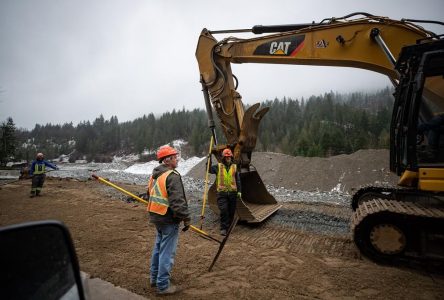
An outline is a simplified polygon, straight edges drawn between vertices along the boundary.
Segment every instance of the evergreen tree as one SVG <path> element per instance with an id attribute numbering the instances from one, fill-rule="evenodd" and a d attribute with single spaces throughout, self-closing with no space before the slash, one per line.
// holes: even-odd
<path id="1" fill-rule="evenodd" d="M 298 100 L 287 97 L 265 101 L 260 104 L 271 108 L 260 122 L 256 151 L 272 151 L 285 153 L 291 155 L 314 156 L 327 156 L 354 152 L 360 149 L 371 148 L 387 148 L 389 144 L 389 134 L 391 111 L 393 103 L 392 91 L 388 88 L 374 93 L 360 93 L 340 94 L 331 92 Z M 47 124 L 43 125 L 37 124 L 32 131 L 18 130 L 17 135 L 24 146 L 17 150 L 17 157 L 34 156 L 37 149 L 44 152 L 48 157 L 71 153 L 75 148 L 78 158 L 86 154 L 91 158 L 126 153 L 140 153 L 146 150 L 153 151 L 158 147 L 179 138 L 188 142 L 193 155 L 204 155 L 208 149 L 208 145 L 211 133 L 207 126 L 207 117 L 205 111 L 201 109 L 189 111 L 182 109 L 164 113 L 157 117 L 150 113 L 132 121 L 120 123 L 115 115 L 108 120 L 101 115 L 92 122 L 84 121 L 75 126 L 71 123 L 60 125 Z M 219 144 L 226 143 L 220 124 L 216 125 L 216 134 Z"/>
<path id="2" fill-rule="evenodd" d="M 0 147 L 0 163 L 3 165 L 10 160 L 14 158 L 16 150 L 16 130 L 15 125 L 12 118 L 8 117 L 6 122 L 2 122 L 1 126 Z"/>

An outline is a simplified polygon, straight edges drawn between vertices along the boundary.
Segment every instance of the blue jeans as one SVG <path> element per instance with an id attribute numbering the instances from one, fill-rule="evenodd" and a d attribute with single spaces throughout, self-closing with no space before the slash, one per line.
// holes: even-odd
<path id="1" fill-rule="evenodd" d="M 150 281 L 157 284 L 157 288 L 161 291 L 169 287 L 170 281 L 170 273 L 173 266 L 178 242 L 179 232 L 179 224 L 156 225 L 155 224 L 157 232 L 156 239 L 152 253 L 150 271 Z"/>

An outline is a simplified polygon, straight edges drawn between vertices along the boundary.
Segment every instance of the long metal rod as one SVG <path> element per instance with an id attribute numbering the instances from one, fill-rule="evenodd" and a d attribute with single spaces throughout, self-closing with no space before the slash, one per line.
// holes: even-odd
<path id="1" fill-rule="evenodd" d="M 220 244 L 223 242 L 211 236 L 206 232 L 192 225 L 190 225 L 190 230 L 191 230 L 198 234 L 203 236 L 204 237 L 216 242 Z"/>
<path id="2" fill-rule="evenodd" d="M 210 34 L 214 34 L 231 33 L 237 33 L 252 32 L 252 29 L 235 29 L 233 30 L 219 30 L 209 31 Z"/>
<path id="3" fill-rule="evenodd" d="M 149 203 L 145 200 L 120 187 L 106 180 L 105 179 L 94 174 L 90 175 L 95 179 L 118 190 L 119 191 L 135 199 L 140 202 L 145 203 L 143 204 L 147 204 Z M 189 226 L 190 230 L 203 236 L 220 244 L 222 242 L 221 241 L 215 238 L 214 238 L 204 231 L 192 225 Z"/>
<path id="4" fill-rule="evenodd" d="M 133 198 L 138 201 L 148 205 L 148 202 L 145 200 L 135 195 L 128 191 L 127 191 L 120 187 L 94 174 L 90 175 L 95 179 L 114 188 L 127 195 Z"/>
<path id="5" fill-rule="evenodd" d="M 204 100 L 206 108 L 208 120 L 208 125 L 212 132 L 213 139 L 214 145 L 217 145 L 217 141 L 215 129 L 215 124 L 213 116 L 212 108 L 209 97 L 209 92 L 204 80 L 202 76 L 201 76 L 200 80 L 202 87 L 202 91 L 204 96 Z"/>
<path id="6" fill-rule="evenodd" d="M 209 173 L 210 165 L 211 160 L 210 159 L 212 154 L 213 136 L 212 136 L 210 140 L 210 144 L 208 156 L 207 166 L 206 170 L 205 179 L 204 191 L 202 207 L 200 221 L 200 228 L 201 230 L 203 226 L 203 222 L 205 211 L 205 209 L 208 192 L 208 177 Z"/>
<path id="7" fill-rule="evenodd" d="M 373 28 L 370 35 L 377 43 L 383 51 L 393 66 L 395 66 L 396 62 L 396 60 L 385 42 L 382 38 L 380 34 L 380 30 L 377 28 Z"/>
<path id="8" fill-rule="evenodd" d="M 218 259 L 232 231 L 237 224 L 238 220 L 239 220 L 239 216 L 236 214 L 227 232 L 226 236 L 222 241 L 219 247 L 218 251 L 211 264 L 208 270 L 210 272 L 211 272 L 213 267 Z"/>
<path id="9" fill-rule="evenodd" d="M 30 179 L 33 177 L 28 177 L 30 178 L 22 178 L 14 179 L 11 181 L 10 181 L 0 184 L 0 186 L 2 186 L 14 183 L 22 180 Z M 68 170 L 53 169 L 55 170 L 50 170 L 46 171 L 43 173 L 41 174 L 45 174 L 55 171 L 66 171 Z"/>
<path id="10" fill-rule="evenodd" d="M 394 68 L 396 64 L 396 60 L 394 56 L 383 39 L 380 34 L 380 30 L 377 28 L 373 28 L 370 34 L 371 38 L 375 41 L 382 50 Z M 397 88 L 398 83 L 394 78 L 389 77 L 389 79 L 395 88 L 396 86 Z M 398 75 L 399 78 L 399 73 L 395 70 Z"/>

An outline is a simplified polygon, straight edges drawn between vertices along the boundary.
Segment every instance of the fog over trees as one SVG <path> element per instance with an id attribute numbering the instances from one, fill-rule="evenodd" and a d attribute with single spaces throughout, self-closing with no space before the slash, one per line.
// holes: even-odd
<path id="1" fill-rule="evenodd" d="M 328 156 L 352 153 L 360 149 L 389 148 L 389 130 L 393 98 L 391 89 L 387 88 L 376 92 L 340 94 L 332 92 L 322 95 L 299 99 L 288 98 L 267 100 L 260 104 L 271 108 L 260 123 L 256 151 L 278 152 L 291 155 L 310 156 Z M 75 126 L 74 123 L 37 125 L 31 130 L 16 129 L 11 117 L 1 124 L 0 157 L 2 163 L 13 160 L 32 160 L 37 152 L 44 152 L 47 158 L 55 158 L 63 154 L 70 154 L 72 160 L 86 157 L 87 160 L 106 161 L 113 155 L 136 153 L 141 153 L 145 150 L 153 150 L 162 145 L 177 139 L 188 141 L 190 155 L 203 156 L 207 150 L 211 134 L 207 126 L 206 112 L 201 109 L 188 110 L 182 109 L 164 113 L 159 118 L 150 113 L 132 121 L 119 123 L 117 116 L 112 116 L 108 121 L 101 115 L 93 121 L 83 121 Z M 217 128 L 219 143 L 224 143 L 224 137 L 221 130 Z"/>

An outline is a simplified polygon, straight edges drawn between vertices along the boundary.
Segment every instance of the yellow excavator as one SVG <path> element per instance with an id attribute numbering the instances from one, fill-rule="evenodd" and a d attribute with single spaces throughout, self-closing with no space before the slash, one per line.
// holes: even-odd
<path id="1" fill-rule="evenodd" d="M 264 26 L 259 25 L 249 29 L 210 31 L 204 28 L 199 37 L 196 53 L 209 123 L 216 146 L 212 152 L 220 160 L 220 151 L 228 146 L 234 153 L 234 159 L 241 171 L 243 200 L 237 206 L 240 219 L 249 222 L 261 222 L 279 209 L 280 205 L 266 189 L 259 175 L 251 163 L 251 154 L 255 147 L 259 123 L 269 109 L 256 103 L 245 110 L 237 88 L 238 82 L 231 70 L 231 63 L 289 64 L 350 67 L 366 69 L 387 75 L 395 88 L 395 98 L 390 131 L 390 169 L 401 177 L 397 186 L 367 186 L 359 188 L 352 198 L 353 214 L 351 224 L 354 242 L 364 255 L 376 261 L 390 263 L 421 261 L 444 262 L 444 38 L 418 25 L 423 23 L 444 24 L 438 21 L 404 19 L 396 20 L 360 12 L 337 18 L 328 18 L 316 23 Z M 230 37 L 217 41 L 214 34 L 230 34 L 250 31 L 255 34 L 265 34 L 258 37 L 246 39 Z M 223 144 L 217 143 L 213 110 L 217 115 L 227 143 Z M 210 189 L 208 198 L 211 209 L 217 211 L 214 184 Z"/>

